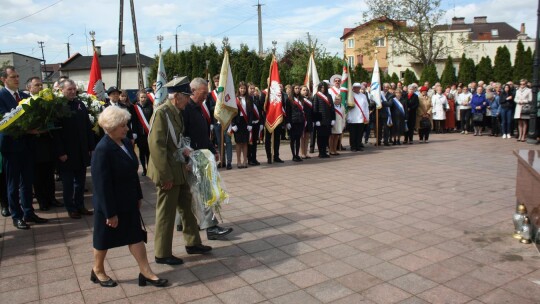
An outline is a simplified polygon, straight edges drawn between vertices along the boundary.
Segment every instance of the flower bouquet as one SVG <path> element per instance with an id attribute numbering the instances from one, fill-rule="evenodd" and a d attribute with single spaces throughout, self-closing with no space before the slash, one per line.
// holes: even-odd
<path id="1" fill-rule="evenodd" d="M 103 106 L 106 104 L 102 101 L 98 100 L 98 98 L 94 95 L 84 93 L 79 95 L 78 94 L 79 99 L 84 103 L 87 109 L 90 121 L 93 126 L 92 130 L 97 134 L 99 134 L 98 118 L 99 114 L 103 111 Z"/>
<path id="2" fill-rule="evenodd" d="M 208 149 L 193 151 L 190 156 L 191 174 L 189 175 L 188 182 L 190 186 L 195 203 L 193 207 L 195 215 L 199 218 L 202 218 L 204 209 L 213 208 L 216 213 L 221 217 L 220 209 L 222 203 L 228 203 L 229 196 L 223 188 L 222 181 L 216 165 L 215 157 Z"/>
<path id="3" fill-rule="evenodd" d="M 49 89 L 44 89 L 34 96 L 21 100 L 16 108 L 12 109 L 9 113 L 4 114 L 0 121 L 0 132 L 14 137 L 18 137 L 30 133 L 38 133 L 55 129 L 55 125 L 61 118 L 70 116 L 71 113 L 65 99 L 56 95 Z"/>

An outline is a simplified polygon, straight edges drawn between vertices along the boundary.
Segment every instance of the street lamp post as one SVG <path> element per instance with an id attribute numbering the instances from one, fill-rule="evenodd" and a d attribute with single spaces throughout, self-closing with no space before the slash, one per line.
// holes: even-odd
<path id="1" fill-rule="evenodd" d="M 179 27 L 180 29 L 181 25 L 179 25 L 176 27 L 175 34 L 175 39 L 176 49 L 176 53 L 178 53 L 178 35 L 177 31 Z"/>
<path id="2" fill-rule="evenodd" d="M 162 42 L 164 39 L 165 38 L 161 35 L 159 35 L 158 34 L 157 39 L 159 43 L 159 52 L 161 55 L 162 47 Z"/>
<path id="3" fill-rule="evenodd" d="M 277 49 L 276 44 L 277 46 L 277 41 L 273 40 L 275 41 L 272 41 L 272 46 L 273 44 L 272 48 L 272 52 L 275 57 L 275 55 Z"/>
<path id="4" fill-rule="evenodd" d="M 70 47 L 69 38 L 74 35 L 73 33 L 71 34 L 67 37 L 67 50 L 68 58 L 72 57 L 70 55 Z"/>
<path id="5" fill-rule="evenodd" d="M 537 109 L 539 87 L 540 87 L 539 71 L 540 65 L 540 52 L 539 54 L 540 46 L 540 0 L 538 1 L 537 18 L 537 28 L 535 44 L 535 50 L 536 50 L 533 63 L 533 69 L 532 92 L 532 106 L 529 123 L 529 129 L 528 134 L 527 143 L 532 144 L 539 144 L 537 139 L 539 135 L 537 120 L 537 115 L 538 107 Z"/>

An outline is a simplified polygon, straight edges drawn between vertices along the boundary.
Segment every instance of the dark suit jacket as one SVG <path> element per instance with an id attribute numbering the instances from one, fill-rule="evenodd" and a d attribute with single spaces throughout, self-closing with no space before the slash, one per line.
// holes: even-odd
<path id="1" fill-rule="evenodd" d="M 54 136 L 57 160 L 59 156 L 65 155 L 69 156 L 66 162 L 59 162 L 59 169 L 62 170 L 64 169 L 71 170 L 86 168 L 90 163 L 90 152 L 94 149 L 95 139 L 91 123 L 88 116 L 88 112 L 83 102 L 76 98 L 75 100 L 67 102 L 72 113 L 70 117 L 63 118 L 60 123 L 61 129 L 57 131 Z"/>
<path id="2" fill-rule="evenodd" d="M 0 132 L 0 152 L 5 153 L 10 153 L 19 152 L 23 151 L 27 149 L 33 149 L 33 135 L 25 135 L 19 138 L 14 138 L 10 136 L 4 134 Z M 13 96 L 5 87 L 0 90 L 0 113 L 5 114 L 9 112 L 13 109 L 17 107 L 18 103 Z M 30 96 L 20 91 L 18 91 L 20 98 L 22 99 L 30 97 Z"/>
<path id="3" fill-rule="evenodd" d="M 195 150 L 205 149 L 209 149 L 213 154 L 217 153 L 210 139 L 209 127 L 208 123 L 204 117 L 200 106 L 190 99 L 189 103 L 182 112 L 184 124 L 184 136 L 191 138 L 191 147 Z"/>
<path id="4" fill-rule="evenodd" d="M 138 211 L 137 202 L 143 198 L 137 170 L 139 165 L 136 154 L 134 152 L 133 147 L 128 139 L 123 139 L 122 142 L 129 152 L 130 156 L 106 134 L 98 144 L 94 152 L 91 165 L 92 183 L 94 188 L 93 195 L 93 205 L 96 211 L 105 215 L 105 218 L 110 218 L 116 215 L 124 213 L 132 213 Z"/>

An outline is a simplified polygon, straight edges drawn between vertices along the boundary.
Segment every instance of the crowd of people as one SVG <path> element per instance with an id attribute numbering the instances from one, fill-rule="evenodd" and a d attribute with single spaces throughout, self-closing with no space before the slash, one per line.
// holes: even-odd
<path id="1" fill-rule="evenodd" d="M 32 204 L 34 195 L 42 212 L 54 207 L 65 207 L 69 217 L 75 219 L 94 215 L 94 266 L 91 271 L 91 281 L 105 287 L 113 287 L 118 284 L 105 273 L 104 261 L 108 249 L 128 245 L 139 266 L 139 285 L 166 286 L 167 280 L 158 277 L 150 268 L 145 248 L 146 233 L 139 209 L 143 198 L 138 171 L 142 165 L 142 176 L 147 176 L 156 184 L 155 260 L 158 264 L 181 265 L 183 260 L 172 255 L 173 228 L 183 232 L 187 254 L 205 254 L 213 249 L 202 244 L 199 230 L 205 230 L 209 240 L 220 239 L 232 232 L 232 228 L 220 227 L 215 213 L 209 207 L 201 218 L 196 217 L 191 209 L 192 196 L 187 181 L 188 171 L 185 161 L 193 150 L 209 149 L 221 168 L 232 169 L 233 138 L 236 148 L 236 167 L 240 169 L 261 165 L 257 158 L 257 145 L 264 143 L 268 164 L 281 163 L 280 146 L 282 139 L 289 139 L 292 161 L 301 162 L 311 158 L 317 145 L 319 159 L 338 155 L 346 146 L 342 134 L 349 132 L 349 149 L 353 152 L 363 151 L 373 132 L 375 145 L 386 146 L 429 142 L 430 133 L 458 132 L 481 137 L 489 128 L 491 136 L 514 137 L 519 141 L 525 141 L 531 111 L 532 93 L 526 80 L 521 80 L 517 89 L 511 82 L 507 84 L 475 82 L 444 87 L 439 84 L 383 84 L 379 100 L 367 83 L 354 83 L 350 93 L 353 97 L 344 103 L 341 96 L 341 75 L 333 75 L 330 80 L 321 82 L 312 90 L 306 85 L 282 85 L 282 122 L 270 133 L 265 125 L 268 89 L 260 90 L 252 83 L 240 82 L 236 91 L 238 112 L 227 127 L 214 118 L 218 92 L 209 90 L 208 82 L 201 78 L 178 77 L 167 84 L 168 99 L 162 104 L 154 108 L 152 91 L 138 91 L 136 102 L 131 102 L 127 94 L 116 87 L 107 89 L 108 99 L 98 120 L 101 132 L 96 133 L 84 104 L 78 96 L 76 84 L 68 78 L 59 80 L 58 89 L 66 99 L 72 115 L 63 119 L 55 130 L 37 135 L 38 131 L 29 131 L 26 135 L 16 138 L 0 133 L 0 151 L 3 158 L 0 185 L 1 214 L 5 217 L 11 216 L 15 227 L 19 229 L 30 229 L 29 223 L 42 224 L 48 221 L 36 214 Z M 16 107 L 21 99 L 37 94 L 43 86 L 39 77 L 33 77 L 27 81 L 27 93 L 19 90 L 19 75 L 14 67 L 8 66 L 0 72 L 0 79 L 6 86 L 0 90 L 0 113 L 4 114 Z M 84 197 L 87 169 L 90 165 L 93 187 L 93 212 L 85 208 Z M 55 171 L 62 182 L 63 203 L 55 198 Z M 182 146 L 182 138 L 190 138 L 190 147 Z M 216 89 L 219 83 L 219 74 L 212 78 Z"/>

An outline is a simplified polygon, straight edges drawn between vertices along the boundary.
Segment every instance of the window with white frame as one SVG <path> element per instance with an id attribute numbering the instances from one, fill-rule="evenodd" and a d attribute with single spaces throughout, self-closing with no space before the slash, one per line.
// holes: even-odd
<path id="1" fill-rule="evenodd" d="M 354 56 L 348 56 L 348 63 L 349 67 L 353 67 L 355 66 L 354 63 Z"/>
<path id="2" fill-rule="evenodd" d="M 354 43 L 355 45 L 354 38 L 351 38 L 347 40 L 347 47 L 350 48 L 354 48 Z"/>
<path id="3" fill-rule="evenodd" d="M 381 38 L 376 38 L 375 41 L 375 46 L 378 47 L 385 47 L 385 38 L 383 37 L 379 37 Z"/>

